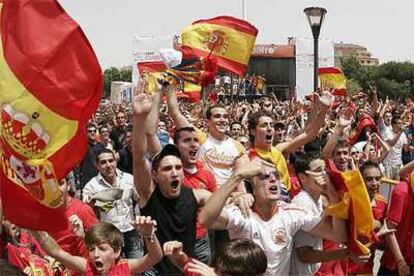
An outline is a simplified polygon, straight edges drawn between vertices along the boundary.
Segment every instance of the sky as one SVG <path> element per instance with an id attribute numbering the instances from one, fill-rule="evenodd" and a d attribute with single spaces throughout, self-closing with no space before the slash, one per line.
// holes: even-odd
<path id="1" fill-rule="evenodd" d="M 414 39 L 412 30 L 413 22 L 414 0 L 304 0 L 245 0 L 247 20 L 260 31 L 255 44 L 287 44 L 287 37 L 312 37 L 311 31 L 302 9 L 311 6 L 319 6 L 327 9 L 327 15 L 321 30 L 321 38 L 327 38 L 339 42 L 359 44 L 366 47 L 376 57 L 380 59 L 380 63 L 391 61 L 409 61 L 414 62 Z M 94 49 L 103 69 L 113 66 L 123 66 L 132 64 L 132 43 L 133 37 L 146 35 L 165 36 L 180 33 L 182 29 L 196 20 L 210 18 L 221 15 L 228 15 L 243 18 L 243 0 L 85 0 L 58 0 L 70 16 L 75 19 L 84 31 Z"/>

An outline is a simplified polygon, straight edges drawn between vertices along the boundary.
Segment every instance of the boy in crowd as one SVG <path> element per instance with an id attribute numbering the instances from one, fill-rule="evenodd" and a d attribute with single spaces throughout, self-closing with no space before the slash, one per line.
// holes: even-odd
<path id="1" fill-rule="evenodd" d="M 141 258 L 121 260 L 121 256 L 123 241 L 123 235 L 116 227 L 109 223 L 100 223 L 95 225 L 86 233 L 85 238 L 89 253 L 89 257 L 85 258 L 72 255 L 62 250 L 53 239 L 45 232 L 31 231 L 34 235 L 48 255 L 54 258 L 68 268 L 84 275 L 130 275 L 133 273 L 141 273 L 149 269 L 162 259 L 162 251 L 159 242 L 155 235 L 155 230 L 156 222 L 149 217 L 137 217 L 134 222 L 136 229 L 141 232 L 147 248 L 147 254 Z"/>

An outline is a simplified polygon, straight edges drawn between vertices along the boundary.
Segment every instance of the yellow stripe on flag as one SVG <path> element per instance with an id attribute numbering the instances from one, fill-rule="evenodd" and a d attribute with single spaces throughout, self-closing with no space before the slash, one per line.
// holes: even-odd
<path id="1" fill-rule="evenodd" d="M 29 152 L 25 153 L 12 141 L 8 141 L 15 151 L 19 152 L 33 164 L 43 162 L 57 151 L 70 140 L 75 136 L 78 126 L 78 122 L 74 120 L 70 120 L 54 112 L 36 98 L 23 86 L 10 69 L 4 57 L 2 45 L 0 42 L 0 91 L 3 92 L 0 98 L 0 102 L 1 108 L 10 103 L 13 103 L 12 116 L 20 118 L 27 118 L 28 121 L 24 130 L 25 134 L 31 130 L 28 128 L 36 129 L 45 139 L 49 137 L 49 141 L 44 149 L 38 153 Z M 36 118 L 36 123 L 32 123 L 34 118 Z M 10 137 L 4 136 L 6 140 Z M 62 125 L 67 126 L 62 129 Z"/>
<path id="2" fill-rule="evenodd" d="M 183 45 L 189 46 L 206 52 L 210 52 L 208 44 L 211 40 L 213 36 L 217 37 L 213 39 L 217 39 L 221 40 L 214 49 L 214 54 L 221 57 L 243 64 L 247 65 L 251 54 L 253 50 L 256 37 L 243 32 L 238 31 L 225 26 L 208 23 L 201 23 L 197 24 L 194 24 L 187 27 L 182 31 L 182 41 Z"/>

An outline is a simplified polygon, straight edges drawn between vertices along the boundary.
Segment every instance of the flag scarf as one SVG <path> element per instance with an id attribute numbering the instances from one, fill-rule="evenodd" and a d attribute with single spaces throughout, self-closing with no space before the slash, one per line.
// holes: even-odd
<path id="1" fill-rule="evenodd" d="M 371 252 L 368 245 L 374 241 L 377 241 L 374 231 L 374 220 L 371 207 L 370 199 L 363 179 L 359 170 L 342 172 L 338 171 L 332 161 L 327 160 L 326 165 L 329 175 L 335 187 L 342 195 L 342 201 L 336 204 L 329 206 L 324 210 L 329 214 L 344 219 L 348 219 L 349 237 L 347 244 L 348 248 L 353 252 L 360 254 L 367 254 Z"/>
<path id="2" fill-rule="evenodd" d="M 318 69 L 318 75 L 321 83 L 321 87 L 325 89 L 333 89 L 332 95 L 342 96 L 346 96 L 347 95 L 346 84 L 346 78 L 344 74 L 341 69 L 334 67 L 323 67 Z"/>
<path id="3" fill-rule="evenodd" d="M 0 183 L 2 203 L 5 216 L 17 226 L 38 230 L 59 230 L 67 228 L 67 221 L 61 193 L 58 188 L 58 180 L 62 179 L 84 156 L 87 147 L 86 126 L 89 119 L 98 107 L 102 91 L 102 73 L 94 52 L 79 26 L 69 17 L 56 0 L 0 0 L 1 32 L 0 57 L 0 105 L 1 109 L 0 152 L 1 167 L 0 172 Z"/>
<path id="4" fill-rule="evenodd" d="M 192 48 L 196 54 L 204 57 L 211 54 L 217 57 L 218 66 L 242 76 L 245 74 L 250 57 L 253 50 L 258 31 L 254 26 L 247 22 L 230 16 L 220 16 L 210 19 L 197 21 L 183 30 L 181 36 L 183 45 Z"/>

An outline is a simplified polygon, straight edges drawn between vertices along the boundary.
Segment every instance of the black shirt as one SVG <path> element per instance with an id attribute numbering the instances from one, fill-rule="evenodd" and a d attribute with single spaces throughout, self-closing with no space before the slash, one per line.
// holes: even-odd
<path id="1" fill-rule="evenodd" d="M 162 247 L 165 242 L 176 240 L 183 243 L 183 250 L 188 256 L 192 256 L 196 239 L 196 220 L 198 205 L 192 189 L 182 186 L 181 187 L 180 195 L 178 198 L 172 199 L 164 197 L 157 186 L 150 198 L 145 207 L 141 208 L 141 215 L 146 216 L 150 216 L 157 221 L 157 230 L 156 235 Z M 157 275 L 182 275 L 179 271 L 170 261 L 167 257 L 164 257 L 154 268 L 158 271 Z"/>

